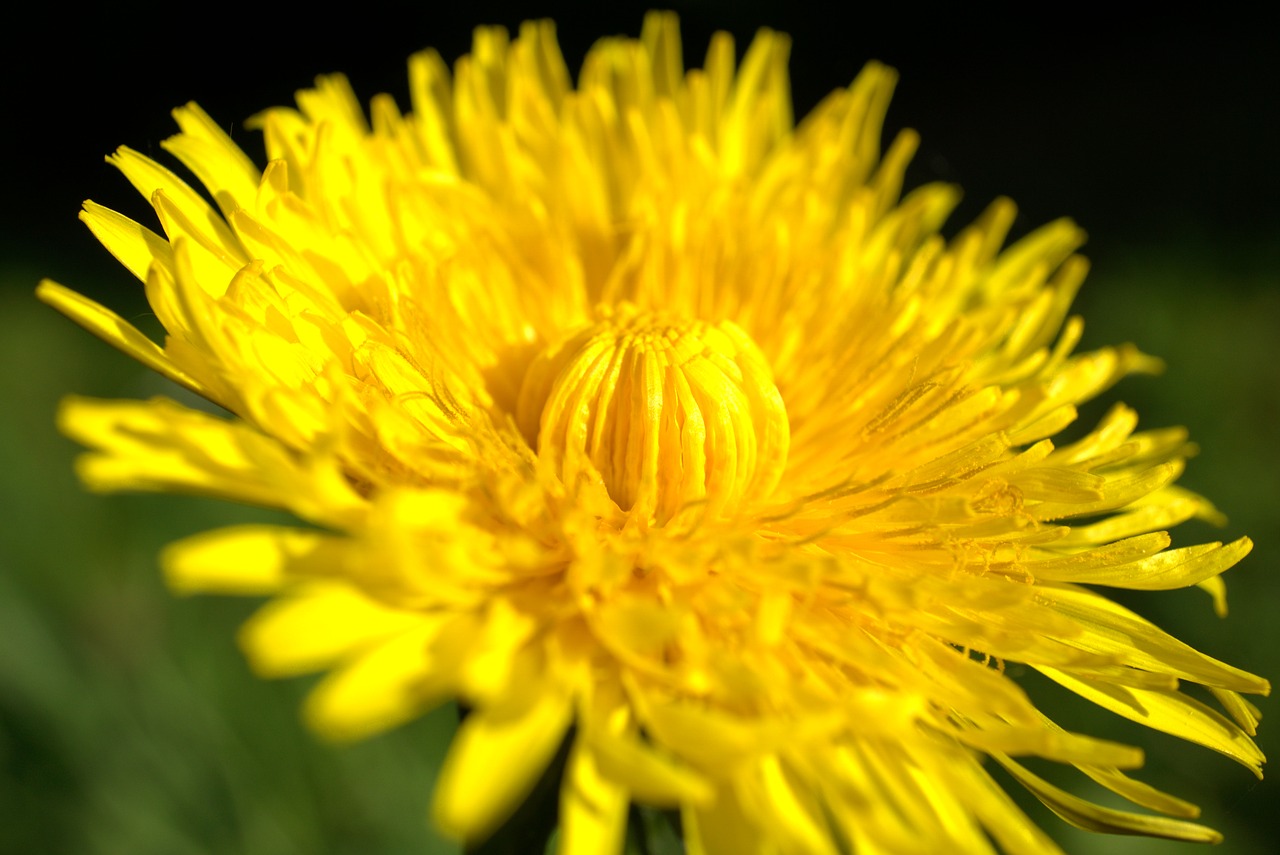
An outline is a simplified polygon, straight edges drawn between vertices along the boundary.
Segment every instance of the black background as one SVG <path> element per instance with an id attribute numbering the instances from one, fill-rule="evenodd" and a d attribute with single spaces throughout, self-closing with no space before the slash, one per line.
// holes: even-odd
<path id="1" fill-rule="evenodd" d="M 733 31 L 741 49 L 760 25 L 787 31 L 794 39 L 791 63 L 798 117 L 833 87 L 847 84 L 869 57 L 886 61 L 903 74 L 889 117 L 889 131 L 908 125 L 921 131 L 923 144 L 910 177 L 914 183 L 936 178 L 960 183 L 967 195 L 955 223 L 969 220 L 993 195 L 1007 194 L 1020 204 L 1023 228 L 1064 214 L 1076 218 L 1091 234 L 1090 252 L 1096 259 L 1135 241 L 1163 241 L 1208 234 L 1258 242 L 1280 233 L 1280 120 L 1280 67 L 1271 30 L 1219 7 L 1208 13 L 1127 15 L 1076 8 L 1053 20 L 1031 12 L 976 11 L 963 3 L 941 12 L 913 4 L 819 13 L 802 3 L 706 2 L 680 7 L 687 63 L 699 65 L 709 36 L 716 28 Z M 406 105 L 405 58 L 416 49 L 434 45 L 449 62 L 466 51 L 474 25 L 495 22 L 514 28 L 525 17 L 554 17 L 568 61 L 574 70 L 591 41 L 602 34 L 638 34 L 644 6 L 490 2 L 390 4 L 364 1 L 321 12 L 319 7 L 261 7 L 209 4 L 147 8 L 99 4 L 73 14 L 55 4 L 27 7 L 27 22 L 7 21 L 4 53 L 4 205 L 0 207 L 0 250 L 60 279 L 100 260 L 100 251 L 74 218 L 84 197 L 134 212 L 132 191 L 101 159 L 121 143 L 152 153 L 175 129 L 167 111 L 196 99 L 252 153 L 260 149 L 255 135 L 238 129 L 245 118 L 263 107 L 283 103 L 322 72 L 346 71 L 362 99 L 387 90 Z"/>

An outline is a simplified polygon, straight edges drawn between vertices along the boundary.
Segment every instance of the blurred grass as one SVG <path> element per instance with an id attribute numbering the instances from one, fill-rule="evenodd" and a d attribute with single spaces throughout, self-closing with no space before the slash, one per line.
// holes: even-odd
<path id="1" fill-rule="evenodd" d="M 52 427 L 56 402 L 66 393 L 129 398 L 176 392 L 34 300 L 35 273 L 14 269 L 0 274 L 0 472 L 0 739 L 0 852 L 175 854 L 190 853 L 428 853 L 453 851 L 427 828 L 426 807 L 436 769 L 457 715 L 451 707 L 383 737 L 350 747 L 321 744 L 300 727 L 296 710 L 309 681 L 264 682 L 250 676 L 233 642 L 236 629 L 254 603 L 216 598 L 176 599 L 159 582 L 155 556 L 163 544 L 196 531 L 267 516 L 260 511 L 196 499 L 150 496 L 95 497 L 82 493 L 71 471 L 76 449 Z M 1145 427 L 1186 423 L 1203 448 L 1182 483 L 1209 495 L 1232 520 L 1225 532 L 1189 524 L 1174 533 L 1177 543 L 1253 536 L 1256 551 L 1228 575 L 1232 615 L 1226 622 L 1214 618 L 1208 598 L 1196 590 L 1125 598 L 1126 603 L 1206 652 L 1272 678 L 1280 673 L 1280 644 L 1272 611 L 1280 596 L 1280 524 L 1275 510 L 1280 481 L 1275 425 L 1280 424 L 1280 267 L 1269 244 L 1235 247 L 1196 242 L 1134 249 L 1093 272 L 1078 307 L 1087 319 L 1086 347 L 1131 340 L 1169 363 L 1163 378 L 1129 378 L 1081 417 L 1090 421 L 1118 399 L 1137 407 Z M 1280 788 L 1205 750 L 1146 735 L 1138 726 L 1064 702 L 1064 724 L 1148 747 L 1147 780 L 1203 805 L 1205 822 L 1227 833 L 1226 853 L 1272 853 Z M 1174 854 L 1190 845 L 1076 834 L 1035 804 L 1027 809 L 1072 851 Z M 1267 755 L 1280 755 L 1280 729 L 1264 722 L 1260 740 Z"/>

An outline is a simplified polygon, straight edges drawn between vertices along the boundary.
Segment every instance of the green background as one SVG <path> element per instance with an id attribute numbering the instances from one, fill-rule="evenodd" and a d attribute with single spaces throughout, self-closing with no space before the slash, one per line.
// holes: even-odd
<path id="1" fill-rule="evenodd" d="M 0 791 L 0 853 L 417 853 L 450 850 L 425 827 L 429 789 L 456 714 L 451 707 L 391 734 L 354 746 L 321 745 L 299 726 L 296 709 L 309 681 L 262 682 L 249 675 L 234 645 L 235 629 L 256 604 L 245 600 L 172 598 L 159 583 L 154 557 L 165 542 L 212 527 L 266 517 L 261 511 L 187 498 L 86 495 L 71 474 L 75 447 L 52 429 L 56 402 L 66 393 L 135 398 L 175 391 L 32 299 L 35 282 L 48 275 L 107 303 L 141 325 L 154 324 L 137 285 L 74 219 L 86 196 L 152 223 L 145 205 L 100 158 L 122 142 L 151 154 L 174 129 L 166 111 L 196 98 L 253 153 L 259 143 L 239 125 L 258 108 L 283 102 L 318 73 L 345 70 L 363 99 L 390 90 L 404 105 L 403 61 L 415 49 L 434 44 L 450 60 L 465 50 L 473 25 L 552 14 L 574 67 L 596 34 L 638 32 L 642 7 L 469 3 L 460 8 L 362 3 L 340 15 L 228 8 L 187 29 L 166 15 L 101 9 L 64 21 L 52 7 L 36 10 L 36 24 L 6 32 L 3 204 L 0 208 Z M 955 180 L 967 191 L 956 227 L 1001 193 L 1021 204 L 1020 231 L 1066 213 L 1089 229 L 1094 267 L 1076 307 L 1086 318 L 1086 346 L 1130 341 L 1168 361 L 1163 377 L 1128 379 L 1081 416 L 1086 423 L 1118 399 L 1137 407 L 1144 426 L 1187 425 L 1202 448 L 1181 483 L 1210 497 L 1231 519 L 1225 531 L 1191 523 L 1174 532 L 1176 545 L 1250 535 L 1256 551 L 1227 575 L 1232 616 L 1220 622 L 1198 590 L 1120 599 L 1202 650 L 1274 679 L 1280 674 L 1276 606 L 1280 601 L 1280 462 L 1275 435 L 1280 419 L 1280 171 L 1276 166 L 1280 70 L 1264 30 L 1219 11 L 1213 19 L 1148 18 L 1130 25 L 1082 12 L 1055 22 L 972 13 L 930 14 L 917 8 L 817 16 L 793 4 L 699 3 L 681 9 L 689 63 L 698 64 L 712 29 L 731 28 L 743 43 L 762 24 L 791 32 L 798 114 L 853 76 L 868 57 L 887 61 L 903 73 L 888 125 L 916 127 L 924 138 L 910 181 Z M 1226 832 L 1225 853 L 1273 853 L 1280 784 L 1259 781 L 1226 759 L 1046 695 L 1065 724 L 1148 748 L 1146 779 L 1202 805 L 1205 822 Z M 1076 834 L 1034 803 L 1030 814 L 1076 852 L 1179 853 L 1191 845 Z M 1280 755 L 1280 729 L 1264 721 L 1260 742 L 1268 755 Z"/>

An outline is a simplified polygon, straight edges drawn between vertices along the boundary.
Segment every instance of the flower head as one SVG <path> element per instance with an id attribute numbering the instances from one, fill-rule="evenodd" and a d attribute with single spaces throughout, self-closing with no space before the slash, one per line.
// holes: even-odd
<path id="1" fill-rule="evenodd" d="M 1083 323 L 1067 312 L 1086 270 L 1077 226 L 1058 220 L 1005 247 L 1014 207 L 1003 199 L 949 240 L 939 234 L 958 192 L 937 183 L 900 195 L 916 136 L 906 131 L 880 154 L 881 125 L 895 75 L 876 63 L 794 125 L 783 36 L 762 30 L 736 68 L 732 39 L 716 35 L 702 70 L 685 71 L 674 16 L 651 14 L 639 40 L 605 39 L 589 52 L 575 88 L 548 22 L 477 31 L 473 51 L 450 71 L 431 50 L 410 59 L 411 113 L 378 96 L 367 119 L 344 78 L 333 76 L 257 117 L 270 160 L 263 171 L 194 103 L 174 111 L 181 133 L 164 143 L 217 205 L 154 160 L 123 147 L 109 159 L 154 205 L 164 236 L 92 202 L 82 219 L 140 281 L 168 336 L 160 347 L 109 310 L 49 281 L 40 296 L 139 361 L 230 412 L 227 419 L 169 402 L 67 401 L 60 424 L 90 449 L 79 469 L 90 488 L 194 492 L 285 509 L 310 525 L 223 528 L 172 545 L 162 560 L 174 589 L 273 595 L 241 635 L 248 658 L 263 675 L 329 670 L 305 704 L 308 722 L 330 738 L 362 738 L 454 698 L 469 707 L 434 794 L 434 820 L 457 838 L 482 840 L 517 806 L 566 738 L 571 741 L 561 789 L 561 852 L 619 852 L 630 801 L 678 809 L 690 853 L 761 853 L 1057 851 L 988 773 L 997 764 L 1070 823 L 1097 830 L 1213 841 L 1193 806 L 1125 775 L 1143 759 L 1138 749 L 1065 730 L 1031 702 L 1005 664 L 1020 663 L 1111 712 L 1219 751 L 1259 773 L 1263 757 L 1250 738 L 1259 714 L 1239 693 L 1267 693 L 1266 681 L 1194 651 L 1098 590 L 1202 587 L 1225 610 L 1220 574 L 1249 552 L 1249 540 L 1170 549 L 1168 526 L 1217 514 L 1207 501 L 1174 485 L 1189 447 L 1182 430 L 1137 431 L 1134 411 L 1119 405 L 1072 443 L 1053 443 L 1084 401 L 1157 362 L 1128 346 L 1076 353 Z M 1039 778 L 1014 757 L 1058 760 L 1162 818 L 1093 805 Z M 1182 692 L 1180 682 L 1206 686 L 1226 715 Z"/>

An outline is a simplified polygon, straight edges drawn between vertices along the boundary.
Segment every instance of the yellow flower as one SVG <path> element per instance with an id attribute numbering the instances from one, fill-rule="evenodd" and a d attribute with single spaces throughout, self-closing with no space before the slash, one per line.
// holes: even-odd
<path id="1" fill-rule="evenodd" d="M 916 135 L 904 131 L 881 156 L 878 141 L 895 74 L 874 63 L 794 126 L 783 35 L 762 30 L 737 68 L 730 36 L 714 37 L 703 69 L 685 72 L 675 17 L 651 14 L 639 40 L 606 39 L 590 50 L 575 88 L 548 22 L 477 31 L 473 51 L 450 71 L 431 50 L 410 59 L 411 114 L 379 95 L 367 120 L 344 78 L 335 75 L 257 117 L 270 163 L 261 171 L 194 103 L 174 111 L 181 132 L 162 145 L 201 182 L 216 205 L 156 161 L 123 147 L 110 160 L 154 205 L 164 236 L 90 201 L 83 221 L 140 281 L 168 336 L 161 348 L 109 310 L 49 281 L 40 297 L 141 362 L 230 412 L 226 419 L 165 401 L 66 401 L 60 426 L 91 449 L 78 464 L 90 488 L 192 492 L 285 509 L 309 525 L 219 529 L 172 545 L 162 562 L 175 590 L 273 595 L 241 635 L 250 662 L 265 676 L 330 670 L 306 702 L 307 721 L 329 738 L 363 738 L 455 698 L 472 710 L 455 738 L 434 797 L 433 818 L 445 832 L 474 843 L 510 815 L 566 739 L 571 741 L 560 793 L 561 853 L 620 852 L 630 802 L 678 809 L 689 853 L 776 853 L 1058 851 L 988 773 L 997 764 L 1065 820 L 1088 829 L 1211 841 L 1193 806 L 1122 773 L 1143 761 L 1139 749 L 1067 731 L 1034 705 L 1005 667 L 1016 662 L 1115 714 L 1224 753 L 1260 775 L 1256 709 L 1238 693 L 1267 693 L 1268 682 L 1193 650 L 1096 590 L 1200 586 L 1225 611 L 1220 574 L 1250 551 L 1248 539 L 1172 549 L 1166 527 L 1217 514 L 1205 500 L 1173 485 L 1190 447 L 1181 429 L 1135 432 L 1135 412 L 1119 405 L 1073 443 L 1052 443 L 1084 401 L 1157 362 L 1128 346 L 1076 353 L 1083 323 L 1067 311 L 1086 270 L 1078 227 L 1059 220 L 1002 249 L 1015 209 L 1003 199 L 949 240 L 939 234 L 958 191 L 937 183 L 899 194 Z M 1162 818 L 1093 805 L 1041 779 L 1013 757 L 1058 760 Z M 1180 691 L 1182 680 L 1206 687 L 1226 715 Z"/>

